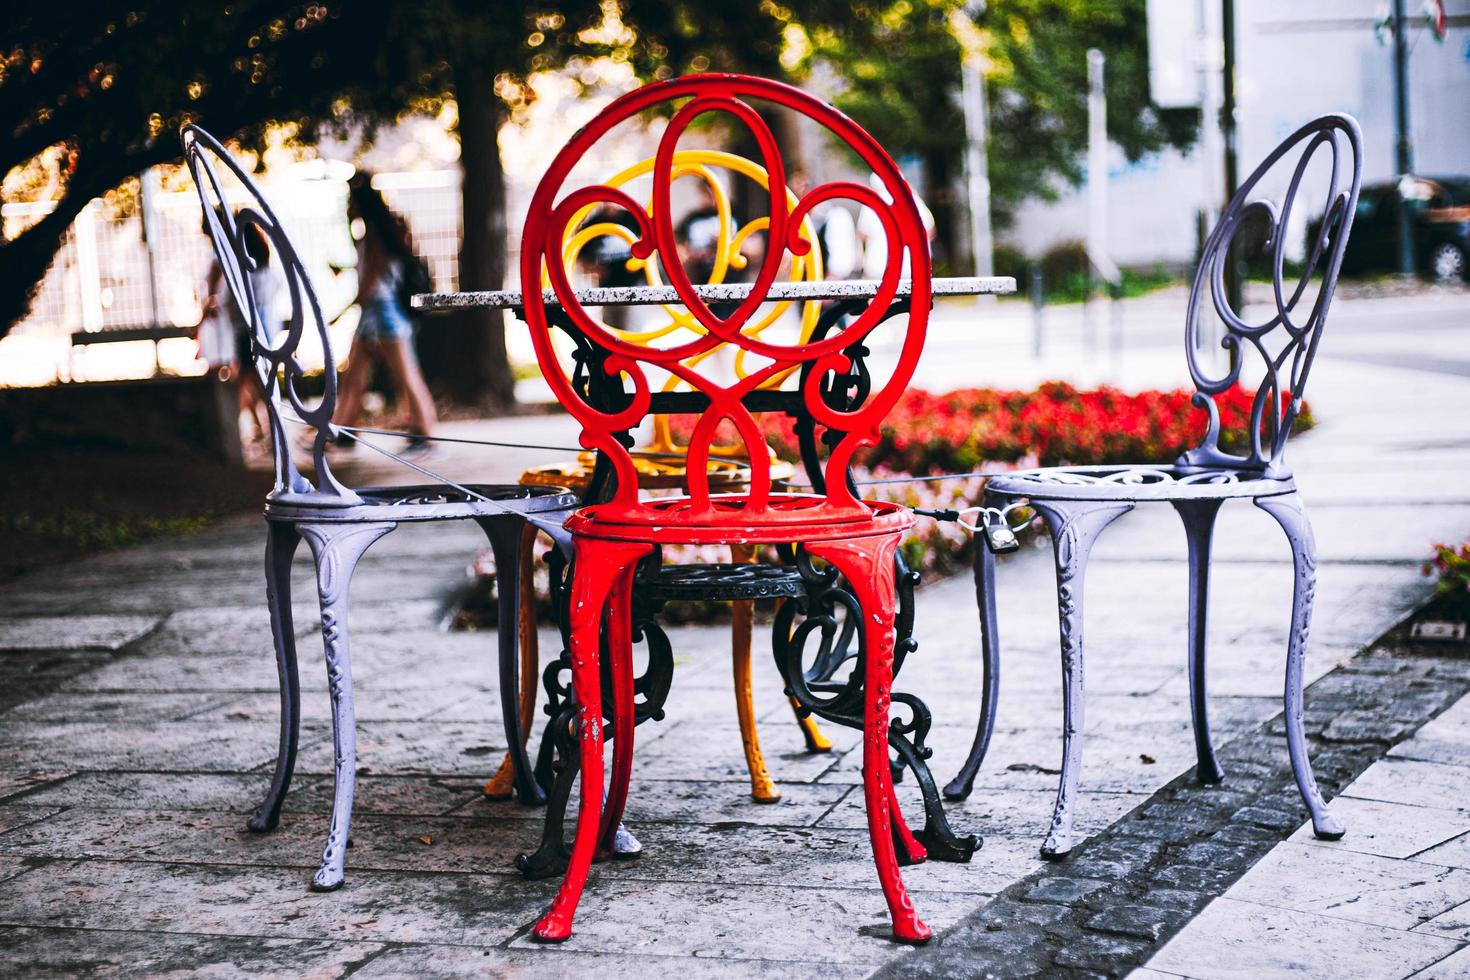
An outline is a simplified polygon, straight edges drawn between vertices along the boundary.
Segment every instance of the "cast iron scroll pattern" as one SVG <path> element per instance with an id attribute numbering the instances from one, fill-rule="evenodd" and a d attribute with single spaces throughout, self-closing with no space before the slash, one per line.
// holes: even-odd
<path id="1" fill-rule="evenodd" d="M 808 588 L 805 596 L 782 605 L 773 624 L 773 652 L 789 696 L 794 696 L 802 711 L 859 731 L 864 730 L 865 704 L 865 654 L 864 631 L 856 630 L 856 641 L 848 657 L 833 656 L 862 614 L 857 602 L 832 566 L 816 567 L 804 548 L 796 549 L 795 564 Z M 891 718 L 887 740 L 902 766 L 912 771 L 922 793 L 926 826 L 916 835 L 930 855 L 937 860 L 967 863 L 982 841 L 977 835 L 957 836 L 949 825 L 937 787 L 927 764 L 933 750 L 926 743 L 933 716 L 923 701 L 915 695 L 892 691 L 890 701 L 907 709 L 908 718 Z M 895 620 L 896 637 L 893 668 L 895 678 L 906 657 L 918 647 L 913 637 L 913 587 L 917 579 L 898 554 L 894 557 L 899 606 Z M 853 668 L 845 680 L 834 680 L 831 673 L 847 659 L 853 660 Z M 819 638 L 811 669 L 805 667 L 807 642 L 814 634 Z"/>
<path id="2" fill-rule="evenodd" d="M 1111 484 L 1122 486 L 1142 486 L 1173 485 L 1188 486 L 1204 484 L 1234 484 L 1259 475 L 1253 471 L 1244 473 L 1233 469 L 1214 469 L 1198 471 L 1176 471 L 1169 468 L 1131 467 L 1101 472 L 1090 472 L 1058 467 L 1006 475 L 1009 481 L 1027 481 L 1042 484 L 1080 486 Z"/>
<path id="3" fill-rule="evenodd" d="M 879 425 L 905 388 L 923 343 L 931 290 L 927 239 L 911 191 L 895 164 L 847 117 L 776 82 L 733 76 L 698 76 L 645 87 L 620 99 L 577 135 L 551 165 L 531 204 L 522 245 L 521 282 L 548 281 L 575 329 L 609 354 L 600 368 L 630 389 L 627 407 L 616 411 L 583 397 L 565 370 L 545 370 L 550 384 L 583 427 L 582 444 L 604 452 L 617 476 L 612 498 L 601 512 L 605 519 L 666 525 L 745 526 L 754 521 L 771 523 L 866 519 L 869 513 L 842 477 L 857 447 L 877 442 Z M 676 144 L 693 121 L 716 113 L 751 132 L 768 179 L 768 240 L 748 298 L 722 317 L 697 296 L 680 261 L 669 192 Z M 874 296 L 853 320 L 821 340 L 787 343 L 752 335 L 750 329 L 787 255 L 806 256 L 812 245 L 799 231 L 814 206 L 844 198 L 873 211 L 882 222 L 889 244 L 889 260 Z M 643 264 L 658 259 L 682 303 L 706 333 L 662 348 L 630 343 L 609 331 L 578 304 L 560 256 L 568 227 L 590 205 L 622 207 L 640 227 L 631 252 Z M 800 392 L 816 422 L 843 433 L 827 460 L 828 487 L 824 497 L 772 497 L 770 460 L 761 431 L 742 399 L 774 379 L 809 364 Z M 647 370 L 669 374 L 710 399 L 693 429 L 688 456 L 688 497 L 638 500 L 636 470 L 620 436 L 649 415 L 651 388 Z M 785 192 L 785 167 L 770 128 L 746 99 L 774 102 L 805 114 L 847 142 L 878 177 L 884 192 L 850 181 L 831 181 L 808 192 L 792 207 Z M 571 169 L 612 127 L 657 104 L 688 97 L 663 131 L 653 167 L 653 207 L 648 211 L 620 188 L 600 184 L 561 193 Z M 861 342 L 889 313 L 907 259 L 912 268 L 912 309 L 897 364 L 888 379 L 855 412 L 834 411 L 821 395 L 825 377 L 851 369 L 845 349 Z M 718 426 L 727 420 L 734 427 L 752 465 L 748 492 L 737 498 L 711 500 L 708 462 Z M 544 367 L 560 363 L 550 335 L 552 317 L 542 294 L 527 295 L 525 315 Z M 746 375 L 731 380 L 707 369 L 700 356 L 722 344 L 746 356 Z"/>
<path id="4" fill-rule="evenodd" d="M 1334 291 L 1357 202 L 1362 159 L 1361 134 L 1355 119 L 1332 113 L 1304 125 L 1280 145 L 1244 183 L 1229 204 L 1206 244 L 1190 295 L 1186 325 L 1188 363 L 1197 391 L 1193 401 L 1209 413 L 1209 427 L 1201 445 L 1181 457 L 1181 464 L 1196 466 L 1231 466 L 1260 471 L 1272 479 L 1289 475 L 1281 458 L 1293 423 L 1301 409 L 1304 389 Z M 1263 219 L 1269 227 L 1267 243 L 1271 262 L 1274 312 L 1252 323 L 1230 305 L 1224 277 L 1240 230 Z M 1290 220 L 1310 164 L 1320 151 L 1329 155 L 1324 218 L 1310 242 L 1300 276 L 1288 293 L 1284 271 Z M 1243 347 L 1256 350 L 1265 372 L 1254 398 L 1249 423 L 1250 452 L 1244 456 L 1234 456 L 1219 449 L 1220 419 L 1214 399 L 1240 381 L 1244 364 Z M 1199 357 L 1193 340 L 1198 334 L 1206 284 L 1214 310 L 1227 329 L 1221 345 L 1229 352 L 1229 368 L 1214 378 Z M 1252 198 L 1264 177 L 1295 151 L 1295 162 L 1280 210 L 1270 199 Z M 1279 327 L 1286 335 L 1274 354 L 1268 342 Z M 1307 303 L 1308 287 L 1320 269 L 1321 286 Z"/>
<path id="5" fill-rule="evenodd" d="M 255 371 L 264 390 L 271 428 L 276 480 L 270 499 L 286 502 L 356 504 L 362 500 L 332 474 L 325 451 L 334 433 L 331 420 L 336 404 L 336 371 L 326 370 L 321 399 L 312 405 L 297 388 L 306 373 L 296 356 L 307 329 L 313 330 L 321 343 L 327 365 L 335 365 L 325 319 L 307 273 L 275 213 L 232 157 L 215 138 L 195 125 L 186 125 L 181 134 L 186 161 L 202 200 L 205 221 L 226 281 L 243 316 L 248 320 Z M 280 337 L 273 343 L 268 339 L 255 298 L 251 275 L 263 271 L 245 246 L 246 229 L 253 226 L 265 235 L 271 245 L 274 267 L 283 277 L 291 308 Z M 311 449 L 316 486 L 302 475 L 290 458 L 290 445 L 281 416 L 279 400 L 285 397 L 296 416 L 314 429 Z M 233 210 L 216 165 L 230 173 L 249 202 Z"/>

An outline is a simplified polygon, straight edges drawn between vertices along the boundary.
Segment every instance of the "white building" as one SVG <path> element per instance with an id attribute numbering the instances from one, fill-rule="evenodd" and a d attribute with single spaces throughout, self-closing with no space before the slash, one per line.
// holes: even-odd
<path id="1" fill-rule="evenodd" d="M 1390 6 L 1382 0 L 1235 0 L 1237 28 L 1237 112 L 1239 171 L 1242 178 L 1283 138 L 1304 121 L 1328 111 L 1347 111 L 1360 121 L 1365 136 L 1365 182 L 1394 175 L 1393 49 L 1390 37 L 1379 43 L 1374 27 Z M 1170 150 L 1129 164 L 1115 146 L 1109 181 L 1109 244 L 1113 259 L 1121 265 L 1186 264 L 1195 258 L 1197 211 L 1222 202 L 1204 199 L 1206 186 L 1223 188 L 1222 164 L 1200 144 L 1185 155 Z M 1445 40 L 1437 43 L 1426 28 L 1420 0 L 1404 0 L 1409 22 L 1409 111 L 1416 173 L 1433 175 L 1470 174 L 1470 0 L 1446 0 L 1449 27 Z M 1083 239 L 1087 220 L 1086 186 L 1066 189 L 1055 203 L 1032 201 L 1019 208 L 1013 226 L 1000 234 L 1000 240 L 1036 257 L 1058 243 Z M 1220 0 L 1202 0 L 1216 16 Z M 1199 0 L 1159 0 L 1163 3 L 1195 3 Z"/>

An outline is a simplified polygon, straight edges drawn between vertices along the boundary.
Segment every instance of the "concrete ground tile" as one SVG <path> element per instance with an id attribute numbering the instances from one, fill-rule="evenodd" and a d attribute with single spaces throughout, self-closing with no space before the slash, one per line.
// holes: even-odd
<path id="1" fill-rule="evenodd" d="M 1351 795 L 1359 798 L 1430 807 L 1443 807 L 1446 801 L 1470 800 L 1470 767 L 1396 758 L 1391 753 L 1389 757 L 1370 767 L 1350 787 Z"/>
<path id="2" fill-rule="evenodd" d="M 278 733 L 264 726 L 175 723 L 131 724 L 20 722 L 0 721 L 0 768 L 145 769 L 221 771 L 245 771 L 275 758 Z"/>
<path id="3" fill-rule="evenodd" d="M 260 651 L 252 654 L 204 655 L 184 654 L 152 656 L 139 659 L 126 657 L 73 679 L 62 685 L 61 690 L 69 692 L 129 692 L 152 693 L 172 691 L 207 691 L 270 692 L 278 690 L 278 678 L 274 656 L 268 640 Z"/>
<path id="4" fill-rule="evenodd" d="M 1470 834 L 1463 834 L 1436 846 L 1430 848 L 1414 855 L 1415 859 L 1426 863 L 1470 869 Z"/>
<path id="5" fill-rule="evenodd" d="M 0 973 L 31 978 L 52 978 L 128 976 L 155 976 L 228 977 L 247 973 L 253 976 L 338 977 L 384 948 L 378 944 L 172 935 L 138 932 L 89 932 L 80 937 L 67 929 L 0 929 Z"/>
<path id="6" fill-rule="evenodd" d="M 1453 939 L 1463 942 L 1470 941 L 1470 901 L 1467 901 L 1422 924 L 1415 929 L 1416 933 Z"/>
<path id="7" fill-rule="evenodd" d="M 1418 972 L 1413 975 L 1413 980 L 1461 980 L 1470 974 L 1470 946 L 1465 946 Z"/>
<path id="8" fill-rule="evenodd" d="M 1358 980 L 1397 980 L 1454 952 L 1458 944 L 1453 941 L 1324 916 L 1220 898 L 1210 905 L 1145 964 L 1150 969 L 1187 977 L 1209 977 L 1224 980 L 1257 980 L 1262 977 L 1286 975 L 1321 978 L 1353 977 Z"/>
<path id="9" fill-rule="evenodd" d="M 720 885 L 789 885 L 818 888 L 866 888 L 878 885 L 867 830 L 815 828 L 728 826 L 698 826 L 635 822 L 627 825 L 644 845 L 644 854 L 624 872 L 630 876 L 648 880 L 716 883 Z M 996 892 L 1021 873 L 1021 861 L 1034 859 L 1034 852 L 1023 856 L 1013 840 L 1010 854 L 1005 854 L 1003 844 L 992 849 L 989 841 L 968 865 L 931 860 L 903 870 L 906 883 L 915 894 L 933 892 L 984 894 Z"/>
<path id="10" fill-rule="evenodd" d="M 59 812 L 58 808 L 18 804 L 0 804 L 0 835 L 4 835 L 12 831 L 43 820 Z M 0 851 L 7 850 L 7 842 L 0 838 Z"/>
<path id="11" fill-rule="evenodd" d="M 1226 893 L 1232 899 L 1405 930 L 1410 929 L 1458 905 L 1470 892 L 1470 872 L 1435 865 L 1286 842 L 1272 850 Z"/>
<path id="12" fill-rule="evenodd" d="M 945 817 L 956 834 L 978 834 L 988 842 L 994 837 L 1010 837 L 1029 842 L 1034 855 L 1046 833 L 1055 799 L 1054 793 L 1019 791 L 1004 791 L 990 794 L 977 790 L 968 800 L 957 802 L 945 801 Z M 1143 801 L 1144 797 L 1122 794 L 1082 792 L 1077 800 L 1075 825 L 1079 834 L 1087 836 L 1101 832 Z M 818 825 L 822 827 L 865 828 L 867 819 L 864 798 L 860 788 L 855 790 Z M 924 815 L 921 798 L 915 786 L 900 786 L 899 797 L 904 814 L 914 828 L 922 826 Z M 978 852 L 974 860 L 982 860 Z"/>
<path id="13" fill-rule="evenodd" d="M 670 726 L 644 725 L 635 734 L 634 771 L 650 778 L 668 779 L 749 781 L 739 728 L 734 724 L 685 722 Z M 857 743 L 858 733 L 849 729 L 838 729 L 827 733 L 835 748 L 830 753 L 809 753 L 796 726 L 767 726 L 759 733 L 763 754 L 772 777 L 785 782 L 807 782 L 819 780 L 843 758 L 841 752 Z M 661 737 L 651 741 L 644 738 L 645 730 L 662 728 Z"/>
<path id="14" fill-rule="evenodd" d="M 125 773 L 84 773 L 44 788 L 23 799 L 26 804 L 97 809 L 131 809 L 152 812 L 222 810 L 236 813 L 242 823 L 254 810 L 268 789 L 270 774 Z M 385 778 L 366 776 L 358 778 L 355 813 L 386 813 L 416 815 L 439 815 L 482 798 L 480 780 L 451 777 Z M 332 779 L 297 775 L 285 802 L 283 813 L 325 813 L 331 808 Z"/>
<path id="15" fill-rule="evenodd" d="M 116 651 L 145 634 L 160 622 L 161 616 L 72 615 L 52 617 L 0 617 L 0 652 L 34 650 L 77 650 Z"/>
<path id="16" fill-rule="evenodd" d="M 748 788 L 732 782 L 668 780 L 637 776 L 635 768 L 624 818 L 631 822 L 664 822 L 721 825 L 743 825 L 805 827 L 813 826 L 851 791 L 848 786 L 798 783 L 777 783 L 783 798 L 771 804 L 756 803 L 749 795 Z M 476 801 L 468 809 L 483 805 Z"/>
<path id="17" fill-rule="evenodd" d="M 504 756 L 506 749 L 503 730 L 499 723 L 361 721 L 357 727 L 358 773 L 383 775 L 432 774 L 487 778 Z M 325 737 L 303 747 L 297 758 L 297 772 L 330 776 L 334 769 L 333 743 L 328 731 Z M 264 767 L 274 768 L 273 754 Z"/>
<path id="18" fill-rule="evenodd" d="M 1291 837 L 1292 841 L 1312 844 L 1331 850 L 1345 850 L 1394 858 L 1414 858 L 1437 864 L 1419 852 L 1435 853 L 1443 843 L 1470 831 L 1470 812 L 1423 807 L 1354 798 L 1350 787 L 1332 801 L 1332 813 L 1347 826 L 1348 832 L 1340 841 L 1319 841 L 1313 835 L 1310 823 L 1303 825 Z M 1444 861 L 1455 866 L 1470 867 L 1451 861 Z"/>
<path id="19" fill-rule="evenodd" d="M 65 770 L 14 770 L 0 769 L 0 800 L 22 795 L 53 783 L 58 783 L 72 776 L 72 772 Z"/>
<path id="20" fill-rule="evenodd" d="M 355 700 L 355 713 L 359 722 L 401 722 L 421 720 L 470 722 L 498 720 L 500 709 L 497 695 L 434 687 L 401 690 L 379 689 L 358 691 Z M 201 712 L 190 717 L 197 721 L 255 721 L 268 724 L 277 722 L 280 716 L 280 694 L 273 692 L 216 698 Z M 304 678 L 300 708 L 302 720 L 325 724 L 331 724 L 330 699 L 325 679 Z"/>
<path id="21" fill-rule="evenodd" d="M 309 891 L 304 870 L 86 861 L 56 862 L 39 867 L 7 883 L 7 924 L 114 930 L 146 929 L 150 932 L 374 942 L 446 942 L 490 946 L 503 944 L 549 904 L 555 883 L 522 881 L 495 875 L 427 875 L 356 871 L 340 891 L 324 894 Z"/>
<path id="22" fill-rule="evenodd" d="M 812 964 L 766 960 L 708 959 L 660 956 L 640 953 L 587 953 L 562 945 L 542 945 L 534 949 L 495 950 L 450 946 L 413 946 L 393 948 L 375 957 L 352 975 L 356 978 L 416 978 L 420 980 L 452 980 L 473 975 L 512 976 L 519 980 L 564 980 L 568 977 L 594 976 L 608 980 L 646 980 L 650 974 L 676 974 L 682 980 L 722 980 L 741 977 L 760 978 L 807 975 Z M 859 980 L 870 973 L 868 967 L 825 964 L 820 971 L 824 980 Z"/>
<path id="23" fill-rule="evenodd" d="M 1393 758 L 1438 763 L 1455 766 L 1464 766 L 1466 761 L 1465 741 L 1449 737 L 1429 737 L 1421 730 L 1412 737 L 1396 744 L 1390 751 L 1389 755 Z"/>
<path id="24" fill-rule="evenodd" d="M 587 894 L 583 897 L 567 948 L 580 951 L 629 952 L 717 959 L 762 959 L 876 967 L 899 951 L 891 939 L 891 923 L 881 890 L 782 887 L 728 886 L 625 880 L 618 865 L 595 866 Z M 979 902 L 974 895 L 952 896 L 931 893 L 915 897 L 919 916 L 937 932 L 954 923 Z M 536 945 L 527 935 L 518 935 L 509 947 L 529 950 Z"/>
<path id="25" fill-rule="evenodd" d="M 1421 727 L 1416 734 L 1421 737 L 1435 740 L 1464 742 L 1470 739 L 1470 699 L 1461 699 Z"/>
<path id="26" fill-rule="evenodd" d="M 208 718 L 210 709 L 231 702 L 233 695 L 204 692 L 187 693 L 91 693 L 79 694 L 57 693 L 13 708 L 3 716 L 7 722 L 34 721 L 57 722 L 119 722 L 123 723 L 179 721 L 202 715 Z"/>
<path id="27" fill-rule="evenodd" d="M 9 881 L 33 869 L 34 865 L 28 862 L 23 858 L 0 854 L 0 883 Z M 3 914 L 3 908 L 0 908 L 0 914 Z"/>
<path id="28" fill-rule="evenodd" d="M 221 865 L 314 869 L 319 861 L 328 826 L 327 814 L 285 814 L 274 833 L 252 834 L 236 813 L 108 811 L 73 810 L 0 836 L 0 852 L 15 856 L 122 861 L 181 862 Z M 352 824 L 353 845 L 348 856 L 349 875 L 361 870 L 420 872 L 514 874 L 514 859 L 520 852 L 534 850 L 540 839 L 540 823 L 358 814 Z"/>

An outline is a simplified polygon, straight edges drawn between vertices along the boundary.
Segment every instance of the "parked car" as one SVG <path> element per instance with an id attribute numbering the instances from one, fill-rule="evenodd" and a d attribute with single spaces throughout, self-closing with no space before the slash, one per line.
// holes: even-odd
<path id="1" fill-rule="evenodd" d="M 1349 276 L 1378 271 L 1392 271 L 1398 269 L 1398 202 L 1400 190 L 1411 211 L 1416 260 L 1423 275 L 1439 281 L 1470 280 L 1470 177 L 1411 177 L 1362 185 L 1352 234 L 1343 257 L 1343 272 Z M 1309 225 L 1308 240 L 1315 234 L 1316 223 Z"/>

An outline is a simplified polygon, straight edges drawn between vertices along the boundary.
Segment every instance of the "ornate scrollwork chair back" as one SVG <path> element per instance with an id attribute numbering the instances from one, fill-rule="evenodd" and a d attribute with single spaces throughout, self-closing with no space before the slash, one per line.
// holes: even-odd
<path id="1" fill-rule="evenodd" d="M 560 399 L 584 427 L 583 445 L 606 453 L 616 474 L 616 490 L 603 516 L 638 522 L 721 524 L 866 518 L 868 512 L 851 492 L 844 474 L 857 447 L 877 440 L 878 426 L 907 384 L 923 344 L 929 305 L 929 258 L 926 234 L 911 192 L 896 165 L 848 119 L 822 102 L 773 82 L 732 76 L 697 76 L 643 89 L 616 102 L 574 138 L 552 163 L 531 204 L 521 258 L 522 282 L 547 281 L 576 329 L 601 351 L 600 369 L 622 389 L 622 408 L 608 411 L 587 387 L 600 381 L 566 369 L 557 356 L 545 301 L 528 294 L 526 316 L 544 373 Z M 767 174 L 767 214 L 741 231 L 763 230 L 768 238 L 747 297 L 724 316 L 698 297 L 680 259 L 671 198 L 678 140 L 697 117 L 718 112 L 748 129 L 761 155 L 757 165 Z M 889 241 L 889 259 L 875 296 L 853 321 L 819 340 L 786 342 L 761 335 L 773 317 L 762 308 L 788 254 L 793 265 L 808 261 L 815 247 L 806 227 L 813 207 L 842 197 L 879 214 Z M 630 240 L 634 261 L 651 270 L 656 264 L 681 299 L 680 333 L 665 334 L 665 346 L 632 342 L 608 328 L 578 304 L 561 255 L 579 216 L 600 205 L 611 205 L 631 214 L 639 230 Z M 805 364 L 816 369 L 801 373 L 805 404 L 818 423 L 844 434 L 828 456 L 828 492 L 819 500 L 774 496 L 764 436 L 742 397 L 777 380 L 795 376 Z M 639 501 L 635 463 L 620 436 L 650 415 L 651 375 L 704 394 L 710 403 L 698 416 L 688 448 L 688 497 L 681 504 Z M 747 100 L 765 100 L 805 115 L 847 142 L 879 178 L 885 195 L 854 181 L 828 181 L 792 202 L 785 191 L 786 169 L 769 126 Z M 647 209 L 611 183 L 564 190 L 573 168 L 611 128 L 662 103 L 688 98 L 673 111 L 654 158 L 652 207 Z M 897 361 L 889 377 L 853 412 L 834 411 L 820 396 L 823 379 L 850 366 L 842 350 L 861 341 L 877 326 L 896 297 L 906 256 L 913 272 L 911 311 Z M 712 493 L 707 466 L 720 422 L 732 425 L 752 465 L 747 491 L 737 499 Z M 706 357 L 720 345 L 736 349 L 741 368 L 733 378 L 721 375 Z"/>
<path id="2" fill-rule="evenodd" d="M 676 186 L 695 185 L 707 194 L 715 213 L 714 253 L 700 285 L 719 285 L 749 265 L 745 250 L 751 239 L 768 230 L 769 218 L 760 216 L 741 223 L 732 200 L 741 182 L 755 193 L 770 194 L 770 174 L 759 164 L 727 151 L 708 149 L 676 149 L 666 179 Z M 589 246 L 614 238 L 628 252 L 624 273 L 654 287 L 665 285 L 661 261 L 640 259 L 630 252 L 639 237 L 631 219 L 616 221 L 606 207 L 588 203 L 566 224 L 560 258 L 563 269 L 573 270 L 583 263 Z M 685 448 L 676 441 L 668 414 L 654 413 L 651 422 L 651 438 L 634 459 L 643 489 L 682 488 L 686 469 Z M 633 327 L 608 324 L 605 317 L 598 321 L 608 333 L 630 344 L 654 347 L 705 336 L 707 332 L 688 310 L 673 304 L 662 304 L 658 315 Z M 822 302 L 782 300 L 768 304 L 741 332 L 754 337 L 785 326 L 795 306 L 800 341 L 809 340 L 822 317 Z M 522 482 L 534 485 L 558 484 L 580 489 L 593 483 L 596 455 L 588 452 L 574 462 L 536 466 L 523 475 Z M 625 168 L 602 182 L 603 186 L 626 191 L 637 200 L 645 213 L 653 211 L 652 179 L 658 158 L 650 157 Z M 820 282 L 823 278 L 822 252 L 810 213 L 799 223 L 799 236 L 809 246 L 805 254 L 792 256 L 786 278 L 791 282 Z M 708 460 L 710 479 L 722 489 L 734 489 L 747 481 L 748 469 L 743 460 L 744 446 L 712 446 Z M 738 347 L 726 368 L 741 378 L 746 377 L 746 350 Z M 724 353 L 723 342 L 687 359 L 685 368 Z M 669 373 L 658 386 L 662 391 L 689 390 L 689 384 Z M 770 452 L 776 472 L 784 480 L 793 468 Z M 759 387 L 778 388 L 787 376 L 782 373 L 767 378 Z M 785 189 L 787 207 L 794 209 L 799 199 L 789 187 Z M 542 272 L 543 287 L 552 285 L 549 272 Z"/>
<path id="3" fill-rule="evenodd" d="M 1302 406 L 1305 386 L 1333 297 L 1358 198 L 1362 163 L 1361 133 L 1355 119 L 1333 113 L 1308 122 L 1280 144 L 1244 182 L 1226 208 L 1204 248 L 1191 291 L 1186 320 L 1186 348 L 1190 372 L 1197 389 L 1195 404 L 1209 412 L 1209 427 L 1200 445 L 1179 459 L 1185 466 L 1221 466 L 1260 471 L 1273 478 L 1288 475 L 1283 460 L 1285 445 Z M 1273 309 L 1250 320 L 1231 305 L 1226 282 L 1227 265 L 1236 258 L 1242 232 L 1263 226 L 1271 279 Z M 1249 453 L 1235 456 L 1220 449 L 1220 414 L 1214 399 L 1242 381 L 1242 371 L 1254 363 L 1263 373 L 1254 395 L 1246 437 Z M 1310 231 L 1300 274 L 1289 275 L 1286 263 L 1294 216 L 1315 192 L 1309 187 L 1312 164 L 1319 155 L 1326 158 L 1325 203 L 1320 222 Z M 1225 327 L 1221 344 L 1229 355 L 1227 369 L 1212 375 L 1195 342 L 1208 309 Z M 1280 206 L 1261 193 L 1270 176 L 1288 176 Z"/>
<path id="4" fill-rule="evenodd" d="M 269 415 L 275 471 L 272 499 L 317 504 L 336 502 L 346 506 L 361 503 L 361 498 L 333 474 L 325 451 L 333 435 L 332 416 L 336 406 L 337 374 L 327 325 L 311 281 L 284 228 L 267 201 L 231 155 L 212 135 L 196 125 L 185 125 L 181 134 L 186 162 L 195 183 L 216 256 L 241 316 L 249 326 L 254 370 L 262 386 Z M 245 238 L 252 228 L 263 234 L 270 245 L 274 268 L 285 285 L 290 308 L 281 333 L 273 340 L 261 320 L 253 279 L 256 274 L 267 273 L 252 255 Z M 314 431 L 310 448 L 316 483 L 305 478 L 291 458 L 289 440 L 282 415 L 283 402 Z M 306 374 L 296 354 L 309 330 L 319 339 L 324 357 L 323 392 L 320 399 L 308 399 L 299 388 Z M 232 177 L 247 202 L 233 207 L 219 168 Z"/>
<path id="5" fill-rule="evenodd" d="M 675 187 L 707 198 L 714 220 L 712 253 L 697 285 L 719 285 L 746 269 L 751 239 L 769 230 L 769 217 L 740 218 L 735 201 L 738 190 L 766 196 L 772 192 L 771 176 L 762 165 L 721 149 L 675 149 L 670 170 L 662 175 Z M 600 276 L 625 289 L 637 281 L 652 287 L 665 285 L 660 258 L 641 259 L 631 253 L 639 237 L 632 217 L 605 205 L 587 204 L 574 214 L 563 232 L 559 261 L 566 271 L 596 265 Z M 750 583 L 732 590 L 719 579 L 731 570 L 714 565 L 703 575 L 687 566 L 677 574 L 701 581 L 703 600 L 732 599 L 732 634 L 737 710 L 753 800 L 766 803 L 782 798 L 761 751 L 750 674 L 753 602 L 744 596 Z M 624 307 L 616 325 L 605 306 L 597 322 L 611 335 L 630 345 L 661 347 L 702 338 L 708 333 L 689 311 L 672 303 L 639 312 Z M 633 456 L 640 489 L 665 491 L 685 488 L 688 468 L 686 449 L 676 438 L 669 414 L 654 412 L 650 438 Z M 521 484 L 568 486 L 594 502 L 606 491 L 607 469 L 597 465 L 598 455 L 588 450 L 573 460 L 534 466 L 520 476 Z M 807 342 L 823 324 L 823 302 L 782 300 L 766 304 L 741 331 L 751 338 L 795 329 L 798 341 Z M 751 474 L 746 447 L 713 444 L 707 456 L 707 475 L 712 491 L 742 491 Z M 823 279 L 822 252 L 815 223 L 809 212 L 797 225 L 807 252 L 792 256 L 783 274 L 786 281 L 817 283 Z M 650 156 L 613 174 L 601 184 L 628 193 L 647 214 L 654 209 L 652 186 L 658 158 Z M 725 357 L 728 345 L 722 342 L 682 361 L 685 369 L 715 368 L 742 380 L 749 375 L 744 347 Z M 651 611 L 678 590 L 667 582 L 640 582 L 640 608 L 649 612 L 635 627 L 647 638 L 660 630 Z M 580 389 L 589 384 L 590 351 L 584 339 L 554 335 L 576 361 L 573 385 Z M 792 701 L 808 752 L 830 752 L 831 746 L 813 717 L 802 715 Z M 502 798 L 512 795 L 512 767 L 509 756 L 484 787 L 487 797 Z M 539 655 L 536 633 L 528 632 L 522 644 L 523 676 L 537 676 Z M 786 481 L 794 472 L 794 466 L 767 448 L 773 481 Z M 689 391 L 691 387 L 676 374 L 666 373 L 656 385 L 662 392 Z M 730 553 L 733 565 L 755 562 L 754 549 L 735 546 Z M 541 853 L 560 856 L 560 837 L 553 817 L 546 824 L 555 842 Z M 790 372 L 772 375 L 760 384 L 762 391 L 780 387 Z M 794 210 L 800 200 L 790 186 L 784 189 L 787 210 Z M 563 797 L 549 778 L 553 810 Z M 617 396 L 604 385 L 589 394 Z M 549 272 L 542 272 L 542 287 L 551 285 Z M 751 566 L 753 576 L 772 571 Z M 527 858 L 526 867 L 540 866 L 540 861 Z"/>

